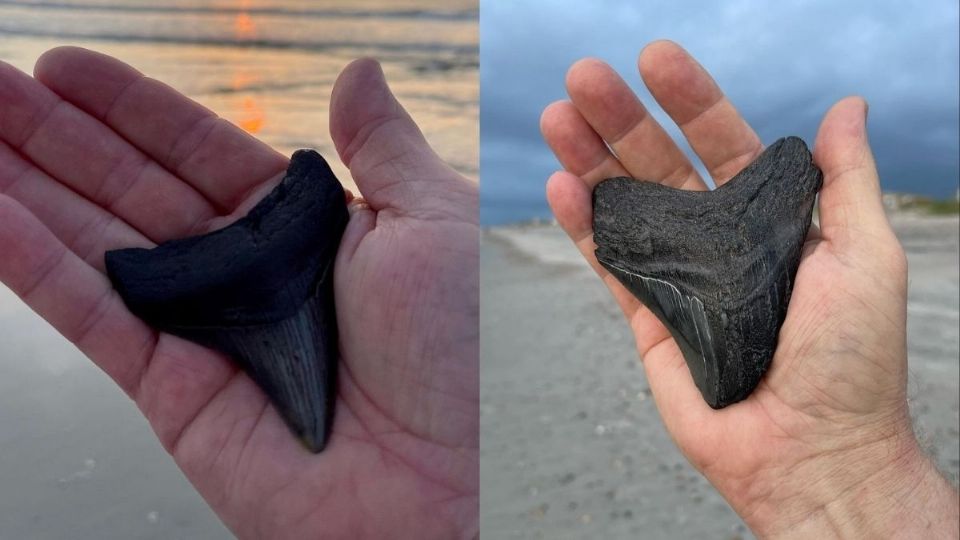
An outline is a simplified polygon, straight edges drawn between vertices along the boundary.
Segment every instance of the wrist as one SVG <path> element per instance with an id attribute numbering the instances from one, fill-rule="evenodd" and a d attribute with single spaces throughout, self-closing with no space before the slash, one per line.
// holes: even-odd
<path id="1" fill-rule="evenodd" d="M 957 492 L 939 473 L 920 448 L 908 424 L 906 430 L 885 440 L 860 446 L 854 450 L 825 453 L 812 458 L 784 476 L 780 488 L 773 491 L 770 498 L 755 506 L 743 517 L 760 538 L 857 538 L 922 537 L 957 538 L 960 517 Z"/>

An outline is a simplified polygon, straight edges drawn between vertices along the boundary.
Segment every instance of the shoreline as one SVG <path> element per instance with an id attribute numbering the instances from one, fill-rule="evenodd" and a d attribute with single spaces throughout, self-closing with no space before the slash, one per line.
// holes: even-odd
<path id="1" fill-rule="evenodd" d="M 952 214 L 939 214 L 915 211 L 911 210 L 887 210 L 886 214 L 891 223 L 910 221 L 934 221 L 955 222 L 960 223 L 960 213 Z M 553 226 L 560 226 L 556 219 L 552 217 L 549 218 L 531 217 L 503 223 L 489 224 L 482 224 L 481 229 L 485 231 L 500 229 Z M 814 219 L 817 219 L 817 211 L 815 207 L 814 214 Z"/>

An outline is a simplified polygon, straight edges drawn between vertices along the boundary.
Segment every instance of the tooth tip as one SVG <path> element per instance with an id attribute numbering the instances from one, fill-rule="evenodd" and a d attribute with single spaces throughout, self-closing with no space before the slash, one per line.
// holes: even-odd
<path id="1" fill-rule="evenodd" d="M 315 454 L 322 452 L 325 448 L 327 443 L 327 439 L 324 435 L 317 433 L 319 434 L 307 435 L 301 435 L 300 440 L 302 445 L 309 451 Z"/>

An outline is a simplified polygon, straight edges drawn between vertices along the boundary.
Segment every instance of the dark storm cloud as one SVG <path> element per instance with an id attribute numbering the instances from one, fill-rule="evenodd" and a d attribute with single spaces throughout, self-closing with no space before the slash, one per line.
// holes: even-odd
<path id="1" fill-rule="evenodd" d="M 636 73 L 636 56 L 643 45 L 657 38 L 669 38 L 685 46 L 714 76 L 722 88 L 767 144 L 786 134 L 798 134 L 812 144 L 820 119 L 832 103 L 847 94 L 862 94 L 870 104 L 869 130 L 885 190 L 914 192 L 941 197 L 954 195 L 960 175 L 960 136 L 958 132 L 958 39 L 958 6 L 954 0 L 930 1 L 909 10 L 894 2 L 686 2 L 648 1 L 640 2 L 484 2 L 481 11 L 481 161 L 484 222 L 490 223 L 548 215 L 543 197 L 543 181 L 558 166 L 539 136 L 538 114 L 549 102 L 564 98 L 563 79 L 569 64 L 585 56 L 599 57 L 615 67 L 648 104 L 653 103 Z M 675 136 L 679 131 L 652 105 L 653 114 Z"/>

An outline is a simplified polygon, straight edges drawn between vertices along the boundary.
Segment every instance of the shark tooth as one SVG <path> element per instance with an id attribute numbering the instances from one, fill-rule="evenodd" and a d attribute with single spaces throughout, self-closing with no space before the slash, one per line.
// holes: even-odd
<path id="1" fill-rule="evenodd" d="M 770 364 L 786 313 L 817 193 L 822 183 L 822 173 L 812 162 L 810 151 L 800 138 L 790 137 L 778 140 L 731 180 L 713 191 L 687 191 L 625 177 L 607 179 L 596 186 L 593 194 L 595 254 L 599 262 L 664 323 L 676 342 L 705 401 L 713 408 L 721 408 L 746 398 L 753 391 Z"/>
<path id="2" fill-rule="evenodd" d="M 324 448 L 332 425 L 338 357 L 338 337 L 333 288 L 333 265 L 348 216 L 343 188 L 323 158 L 315 151 L 301 150 L 293 154 L 284 179 L 244 217 L 225 228 L 206 234 L 165 242 L 152 249 L 131 248 L 106 252 L 106 265 L 109 278 L 131 312 L 155 328 L 225 353 L 241 366 L 263 390 L 289 426 L 309 450 L 317 453 Z"/>

